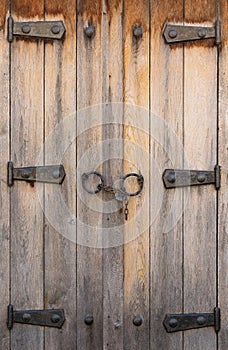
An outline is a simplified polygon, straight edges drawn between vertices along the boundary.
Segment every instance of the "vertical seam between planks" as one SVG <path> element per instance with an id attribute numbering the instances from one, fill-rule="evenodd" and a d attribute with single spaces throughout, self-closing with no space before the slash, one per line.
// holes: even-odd
<path id="1" fill-rule="evenodd" d="M 45 123 L 46 117 L 45 119 L 46 108 L 45 104 L 46 100 L 46 95 L 45 97 L 46 90 L 45 81 L 46 69 L 45 71 L 46 53 L 46 45 L 44 41 L 43 46 L 43 163 L 45 166 L 45 138 L 46 132 L 45 128 L 46 124 Z M 45 184 L 43 186 L 43 200 L 42 198 L 43 206 L 43 306 L 45 310 L 45 298 L 46 286 L 45 279 L 46 275 L 45 270 L 46 266 L 45 253 L 45 225 L 46 221 L 45 216 L 45 195 L 46 191 Z M 43 0 L 43 7 L 44 21 L 46 18 L 46 0 Z M 46 331 L 44 326 L 43 335 L 43 349 L 45 350 Z"/>
<path id="2" fill-rule="evenodd" d="M 12 112 L 11 94 L 12 88 L 12 82 L 11 78 L 12 72 L 12 64 L 11 60 L 12 54 L 12 43 L 8 43 L 9 51 L 9 67 L 8 65 L 9 73 L 8 71 L 9 77 L 9 82 L 8 86 L 9 92 L 8 90 L 9 99 L 8 104 L 9 112 L 9 122 L 8 126 L 9 130 L 9 134 L 8 138 L 9 142 L 9 150 L 8 148 L 9 155 L 9 159 L 11 159 L 12 148 L 11 145 L 11 136 L 12 138 L 11 132 Z M 11 284 L 11 275 L 12 271 L 11 267 L 12 251 L 11 253 L 12 245 L 12 232 L 11 211 L 11 188 L 9 188 L 9 240 L 9 253 L 8 251 L 9 274 L 8 279 L 9 277 L 9 301 L 10 305 L 12 303 L 11 296 L 12 285 Z M 9 0 L 8 5 L 9 9 L 9 13 L 11 16 L 12 11 L 12 7 L 11 0 Z M 9 349 L 11 349 L 12 339 L 12 332 L 10 332 L 9 339 Z"/>
<path id="3" fill-rule="evenodd" d="M 185 49 L 185 44 L 183 44 L 182 49 L 182 103 L 182 141 L 183 145 L 182 164 L 183 169 L 185 165 L 185 102 Z M 185 251 L 184 247 L 185 241 L 185 210 L 185 190 L 183 190 L 182 195 L 182 313 L 184 313 L 185 305 L 185 285 L 184 281 L 185 273 Z M 182 1 L 182 6 L 183 10 L 182 17 L 183 25 L 185 21 L 185 0 Z M 185 346 L 185 341 L 184 332 L 182 332 L 182 350 L 184 350 Z"/>
<path id="4" fill-rule="evenodd" d="M 75 241 L 76 239 L 75 246 L 75 304 L 76 308 L 75 313 L 76 320 L 75 341 L 75 350 L 77 350 L 77 292 L 78 288 L 77 281 L 77 202 L 78 204 L 77 197 L 77 179 L 78 181 L 77 172 L 77 105 L 78 101 L 77 92 L 77 62 L 78 64 L 77 55 L 78 44 L 77 35 L 78 26 L 77 5 L 77 0 L 75 0 L 75 19 L 76 23 L 75 46 L 75 78 L 76 76 L 75 83 L 75 133 L 76 137 L 75 148 L 75 159 L 76 171 L 75 176 L 76 186 L 75 207 L 75 219 L 76 223 L 75 228 Z"/>
<path id="5" fill-rule="evenodd" d="M 149 343 L 149 348 L 150 350 L 151 342 L 150 330 L 151 328 L 151 307 L 150 303 L 151 297 L 151 229 L 150 225 L 151 219 L 150 205 L 152 196 L 151 195 L 151 187 L 150 180 L 151 168 L 152 164 L 151 159 L 152 152 L 151 145 L 151 118 L 150 116 L 152 115 L 151 110 L 151 25 L 152 7 L 151 0 L 149 2 L 149 19 L 148 17 L 149 25 L 149 85 L 148 89 L 149 97 L 148 95 L 149 103 L 149 117 L 148 115 L 149 121 L 149 152 L 149 179 L 148 183 L 149 199 L 149 209 L 148 213 L 149 217 L 148 219 L 149 225 L 149 277 L 148 275 L 149 281 L 149 288 L 148 292 L 149 292 L 148 298 L 149 306 L 148 321 L 149 335 L 148 339 Z"/>

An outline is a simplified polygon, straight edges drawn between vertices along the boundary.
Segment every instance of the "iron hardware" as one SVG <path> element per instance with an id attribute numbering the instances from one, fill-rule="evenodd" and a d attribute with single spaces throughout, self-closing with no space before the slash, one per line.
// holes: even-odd
<path id="1" fill-rule="evenodd" d="M 92 25 L 90 25 L 86 27 L 85 26 L 84 31 L 85 35 L 89 38 L 92 38 L 94 36 L 95 32 L 95 27 Z"/>
<path id="2" fill-rule="evenodd" d="M 220 329 L 220 308 L 216 307 L 213 313 L 203 313 L 181 314 L 167 314 L 164 319 L 163 324 L 165 328 L 168 333 L 180 331 L 185 331 L 185 330 L 201 328 L 206 327 L 212 327 L 212 325 L 215 329 L 216 333 L 218 333 Z"/>
<path id="3" fill-rule="evenodd" d="M 89 326 L 92 325 L 94 320 L 92 315 L 87 315 L 84 320 L 85 324 Z"/>
<path id="4" fill-rule="evenodd" d="M 218 189 L 220 188 L 220 166 L 216 165 L 214 169 L 214 171 L 188 170 L 168 169 L 165 170 L 163 174 L 163 180 L 165 188 L 169 189 L 170 188 L 182 187 L 198 185 L 215 184 L 215 188 Z"/>
<path id="5" fill-rule="evenodd" d="M 142 318 L 140 316 L 136 316 L 133 320 L 133 324 L 137 327 L 141 326 L 143 322 Z"/>
<path id="6" fill-rule="evenodd" d="M 13 186 L 15 180 L 25 181 L 30 182 L 43 182 L 48 183 L 61 184 L 63 181 L 65 177 L 65 171 L 63 165 L 56 165 L 42 166 L 32 167 L 14 168 L 12 161 L 8 162 L 8 175 L 7 182 L 9 187 Z"/>
<path id="7" fill-rule="evenodd" d="M 7 38 L 9 42 L 12 42 L 14 36 L 22 37 L 26 38 L 27 37 L 31 37 L 39 39 L 58 39 L 58 40 L 62 39 L 64 34 L 66 30 L 63 21 L 40 21 L 18 22 L 14 22 L 14 21 L 11 15 L 8 19 L 8 33 Z"/>
<path id="8" fill-rule="evenodd" d="M 64 310 L 63 309 L 59 309 L 37 310 L 22 310 L 18 311 L 13 309 L 13 305 L 10 304 L 8 307 L 8 315 L 7 326 L 10 331 L 13 327 L 13 323 L 20 323 L 34 325 L 61 328 L 65 320 Z"/>
<path id="9" fill-rule="evenodd" d="M 215 38 L 215 44 L 220 46 L 221 42 L 221 22 L 217 19 L 214 27 L 189 26 L 187 25 L 176 25 L 167 23 L 164 28 L 163 31 L 163 35 L 165 40 L 167 44 L 170 44 L 182 42 L 199 40 L 213 38 Z"/>
<path id="10" fill-rule="evenodd" d="M 116 190 L 113 186 L 109 186 L 105 185 L 105 180 L 103 176 L 98 172 L 94 171 L 91 172 L 85 173 L 82 174 L 82 185 L 83 187 L 88 193 L 93 194 L 99 193 L 102 189 L 105 191 L 113 193 L 119 193 L 124 197 L 133 197 L 138 195 L 142 192 L 144 181 L 144 177 L 140 174 L 134 173 L 130 173 L 123 176 L 120 180 L 120 188 Z M 136 177 L 139 187 L 139 189 L 135 192 L 130 193 L 125 190 L 124 185 L 125 180 L 130 177 Z M 86 181 L 89 177 L 94 175 L 97 176 L 100 180 L 100 182 L 95 190 L 91 190 L 86 187 Z"/>

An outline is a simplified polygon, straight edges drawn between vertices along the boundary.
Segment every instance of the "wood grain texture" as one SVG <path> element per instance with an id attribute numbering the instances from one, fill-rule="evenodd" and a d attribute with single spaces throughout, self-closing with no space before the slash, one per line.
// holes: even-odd
<path id="1" fill-rule="evenodd" d="M 151 76 L 150 87 L 151 108 L 150 141 L 151 162 L 150 177 L 150 221 L 151 225 L 150 234 L 151 243 L 150 248 L 150 350 L 162 349 L 177 350 L 182 349 L 182 333 L 167 334 L 162 324 L 166 313 L 182 313 L 182 265 L 183 261 L 182 250 L 182 192 L 180 188 L 173 191 L 165 190 L 162 181 L 162 174 L 165 169 L 174 167 L 183 168 L 183 149 L 182 144 L 183 132 L 183 45 L 166 45 L 162 36 L 162 30 L 166 22 L 183 23 L 183 10 L 182 1 L 170 2 L 153 1 L 151 11 L 151 47 L 150 72 Z"/>
<path id="2" fill-rule="evenodd" d="M 192 169 L 200 169 L 213 170 L 216 163 L 217 141 L 217 53 L 216 48 L 205 44 L 201 46 L 185 45 L 184 62 L 184 144 L 186 156 L 185 167 Z M 185 206 L 184 223 L 184 312 L 212 312 L 216 302 L 216 192 L 214 186 L 201 186 L 185 193 L 187 201 Z M 204 8 L 205 1 L 185 1 L 185 22 L 196 22 L 197 18 L 211 23 L 215 22 L 216 1 L 208 1 Z M 214 330 L 210 329 L 191 331 L 184 335 L 185 349 L 201 348 L 211 350 L 216 348 L 216 336 Z"/>
<path id="3" fill-rule="evenodd" d="M 227 70 L 228 54 L 228 2 L 223 0 L 219 2 L 221 7 L 222 35 L 222 48 L 219 54 L 219 140 L 219 150 L 218 162 L 221 166 L 222 171 L 221 178 L 221 187 L 218 193 L 218 226 L 219 242 L 218 246 L 219 250 L 218 269 L 219 274 L 218 275 L 219 280 L 218 291 L 218 303 L 221 308 L 221 331 L 219 334 L 219 350 L 224 350 L 228 348 L 228 299 L 227 295 L 228 283 L 227 271 L 228 261 L 228 257 L 227 253 L 228 249 L 228 191 L 228 169 L 227 165 L 228 153 L 228 86 L 227 82 L 228 78 Z"/>
<path id="4" fill-rule="evenodd" d="M 63 164 L 66 172 L 66 178 L 61 186 L 45 185 L 45 191 L 45 304 L 45 308 L 64 308 L 66 320 L 61 330 L 52 328 L 45 329 L 45 348 L 73 350 L 77 348 L 76 331 L 77 326 L 76 311 L 76 112 L 76 3 L 71 1 L 47 0 L 45 4 L 45 20 L 63 20 L 66 28 L 65 40 L 45 44 L 45 135 L 47 143 L 45 147 L 45 164 Z M 67 211 L 63 210 L 66 205 Z"/>
<path id="5" fill-rule="evenodd" d="M 123 175 L 123 128 L 122 124 L 123 112 L 122 106 L 118 104 L 116 106 L 115 102 L 122 102 L 123 98 L 123 65 L 122 48 L 123 44 L 122 31 L 122 1 L 106 1 L 103 3 L 102 32 L 102 92 L 103 112 L 102 117 L 103 121 L 102 132 L 103 145 L 102 150 L 103 163 L 102 170 L 108 184 L 112 185 Z M 103 208 L 105 209 L 107 203 L 113 203 L 113 209 L 108 213 L 103 213 L 102 223 L 103 227 L 102 233 L 103 239 L 103 278 L 103 349 L 124 349 L 123 344 L 123 221 L 122 202 L 118 202 L 112 194 L 105 192 L 103 195 Z M 115 120 L 116 124 L 112 123 L 113 115 L 117 115 L 116 108 L 119 112 L 119 120 Z M 113 236 L 117 243 L 113 245 Z"/>
<path id="6" fill-rule="evenodd" d="M 37 188 L 42 188 L 43 184 L 35 184 L 33 188 L 29 183 L 19 182 L 15 183 L 11 190 L 11 303 L 18 309 L 43 309 L 43 215 L 40 203 L 43 199 L 37 196 Z M 43 43 L 20 40 L 14 40 L 11 47 L 11 145 L 11 158 L 15 166 L 25 166 L 42 165 L 42 158 L 37 165 L 37 156 L 42 149 L 43 137 Z M 28 344 L 33 344 L 33 348 L 37 350 L 43 349 L 43 329 L 38 327 L 15 325 L 11 333 L 11 349 L 28 349 Z M 36 2 L 36 10 L 24 12 L 21 8 L 29 7 L 30 1 L 24 0 L 20 1 L 14 0 L 12 4 L 12 15 L 15 20 L 28 18 L 35 19 L 43 17 L 43 1 Z"/>
<path id="7" fill-rule="evenodd" d="M 7 169 L 6 165 L 9 158 L 9 139 L 10 135 L 9 124 L 9 45 L 5 39 L 6 33 L 5 21 L 6 21 L 8 9 L 8 2 L 3 0 L 0 4 L 0 60 L 1 64 L 0 69 L 0 78 L 1 82 L 0 89 L 1 103 L 0 118 L 1 122 L 0 131 L 0 148 L 1 152 L 0 175 L 0 244 L 1 248 L 0 253 L 0 258 L 1 262 L 0 269 L 0 281 L 1 279 L 0 288 L 1 301 L 0 316 L 0 348 L 8 350 L 9 348 L 9 333 L 6 327 L 7 310 L 7 306 L 9 302 L 9 288 L 10 282 L 9 269 L 10 265 L 9 256 L 10 223 L 10 205 L 9 190 L 6 182 L 7 174 Z"/>
<path id="8" fill-rule="evenodd" d="M 94 207 L 90 207 L 95 199 L 99 202 L 102 198 L 101 192 L 94 197 L 80 187 L 82 173 L 101 169 L 96 167 L 101 165 L 94 161 L 94 157 L 86 157 L 86 153 L 93 149 L 99 160 L 102 154 L 102 150 L 95 147 L 102 141 L 102 113 L 99 106 L 102 101 L 102 29 L 101 25 L 102 7 L 102 1 L 85 0 L 87 1 L 77 1 L 77 175 L 78 179 L 77 204 L 77 235 L 78 239 L 77 252 L 77 349 L 100 350 L 103 346 L 103 325 L 102 318 L 103 314 L 102 283 L 102 249 L 98 249 L 101 242 L 101 237 L 98 229 L 102 227 L 102 211 Z M 84 28 L 92 24 L 95 28 L 95 35 L 89 39 L 84 33 Z M 94 321 L 90 327 L 84 323 L 84 319 L 88 315 L 94 316 Z M 88 236 L 87 240 L 83 239 Z M 99 107 L 91 107 L 95 105 Z"/>
<path id="9" fill-rule="evenodd" d="M 125 1 L 124 3 L 124 16 L 123 20 L 124 42 L 124 152 L 124 174 L 132 172 L 141 173 L 145 180 L 143 193 L 137 197 L 130 198 L 128 206 L 129 212 L 128 221 L 125 221 L 124 232 L 124 349 L 149 349 L 149 201 L 149 161 L 148 157 L 149 151 L 149 25 L 149 1 Z M 136 27 L 141 27 L 143 32 L 142 37 L 137 37 L 132 34 Z M 142 318 L 142 325 L 138 327 L 133 324 L 133 319 L 139 316 Z M 139 117 L 141 123 L 137 123 Z"/>

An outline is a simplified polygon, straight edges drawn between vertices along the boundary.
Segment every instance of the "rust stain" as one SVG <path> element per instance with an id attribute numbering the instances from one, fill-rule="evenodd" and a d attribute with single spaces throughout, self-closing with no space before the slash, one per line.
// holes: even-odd
<path id="1" fill-rule="evenodd" d="M 118 9 L 121 9 L 123 5 L 123 0 L 105 0 L 105 5 L 108 16 L 111 18 L 113 17 L 115 11 L 116 12 L 120 10 Z"/>
<path id="2" fill-rule="evenodd" d="M 57 16 L 55 17 L 62 16 L 66 20 L 74 19 L 76 15 L 76 1 L 68 0 L 60 1 L 62 0 L 50 0 L 52 1 L 47 1 L 45 5 L 45 13 L 51 16 Z"/>
<path id="3" fill-rule="evenodd" d="M 16 15 L 17 17 L 28 18 L 37 17 L 41 19 L 43 18 L 44 14 L 44 5 L 43 1 L 20 0 L 13 0 L 12 3 L 12 15 L 14 16 Z"/>
<path id="4" fill-rule="evenodd" d="M 189 0 L 185 2 L 185 21 L 188 22 L 192 23 L 197 22 L 201 23 L 202 22 L 209 22 L 207 21 L 214 23 L 216 14 L 216 0 L 199 0 L 195 1 Z"/>
<path id="5" fill-rule="evenodd" d="M 0 3 L 0 26 L 4 28 L 6 19 L 6 15 L 8 10 L 8 1 L 6 0 L 2 0 Z"/>
<path id="6" fill-rule="evenodd" d="M 167 22 L 176 23 L 182 23 L 183 21 L 183 2 L 182 0 L 172 1 L 167 1 L 154 0 L 152 3 L 152 7 L 151 11 L 152 17 L 151 24 L 151 28 L 153 35 L 161 35 L 161 32 Z"/>

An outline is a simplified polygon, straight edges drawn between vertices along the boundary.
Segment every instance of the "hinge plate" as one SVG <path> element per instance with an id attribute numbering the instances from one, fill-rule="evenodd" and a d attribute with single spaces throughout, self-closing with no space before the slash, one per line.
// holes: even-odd
<path id="1" fill-rule="evenodd" d="M 32 167 L 14 168 L 12 161 L 8 162 L 8 178 L 7 180 L 8 186 L 12 186 L 14 184 L 14 180 L 17 180 L 31 182 L 41 182 L 48 183 L 61 184 L 63 181 L 65 177 L 65 171 L 63 165 L 56 165 L 42 166 Z"/>
<path id="2" fill-rule="evenodd" d="M 221 42 L 221 21 L 217 20 L 214 27 L 191 26 L 185 25 L 179 25 L 171 24 L 167 23 L 164 28 L 163 33 L 164 38 L 167 44 L 171 44 L 183 42 L 199 40 L 213 38 L 215 39 L 215 44 L 220 46 Z"/>
<path id="3" fill-rule="evenodd" d="M 40 39 L 55 39 L 59 40 L 62 39 L 64 34 L 66 30 L 63 22 L 61 21 L 38 21 L 18 22 L 14 22 L 13 18 L 10 16 L 8 19 L 8 42 L 12 42 L 14 36 L 28 38 L 30 37 Z"/>
<path id="4" fill-rule="evenodd" d="M 163 174 L 163 179 L 164 185 L 167 189 L 171 188 L 191 186 L 199 185 L 214 184 L 217 190 L 218 189 L 220 188 L 220 166 L 216 165 L 214 169 L 214 171 L 194 170 L 169 169 L 166 169 Z"/>
<path id="5" fill-rule="evenodd" d="M 64 310 L 63 309 L 59 309 L 37 310 L 22 310 L 18 311 L 13 309 L 13 305 L 10 304 L 8 307 L 8 318 L 7 325 L 8 329 L 12 329 L 14 323 L 20 323 L 41 326 L 45 326 L 52 327 L 61 328 L 65 320 Z"/>
<path id="6" fill-rule="evenodd" d="M 163 324 L 165 328 L 168 333 L 187 330 L 192 329 L 194 329 L 206 327 L 215 327 L 215 331 L 219 333 L 220 327 L 220 308 L 216 307 L 213 313 L 203 313 L 181 314 L 167 314 L 164 319 Z"/>

